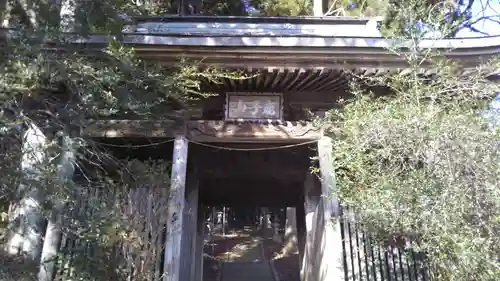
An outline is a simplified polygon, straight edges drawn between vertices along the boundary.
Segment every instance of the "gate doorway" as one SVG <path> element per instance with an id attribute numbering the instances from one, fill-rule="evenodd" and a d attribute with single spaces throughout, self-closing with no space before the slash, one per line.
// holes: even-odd
<path id="1" fill-rule="evenodd" d="M 286 233 L 286 226 L 293 222 L 294 227 L 298 225 L 295 214 L 288 216 L 288 210 L 304 204 L 304 181 L 310 167 L 312 151 L 310 145 L 300 145 L 289 147 L 283 144 L 271 144 L 235 143 L 224 145 L 226 149 L 199 146 L 192 149 L 193 161 L 196 166 L 199 179 L 199 199 L 204 211 L 204 230 L 203 281 L 300 281 L 300 266 L 296 232 L 291 235 Z M 288 245 L 290 240 L 294 240 L 294 248 Z M 305 226 L 305 221 L 299 223 Z"/>
<path id="2" fill-rule="evenodd" d="M 277 264 L 277 260 L 286 258 L 283 252 L 285 245 L 286 208 L 256 206 L 258 207 L 224 206 L 205 207 L 206 233 L 204 249 L 204 281 L 249 281 L 253 280 L 266 281 L 281 281 L 283 272 L 280 274 L 282 264 Z M 296 252 L 295 261 L 292 265 L 289 261 L 286 270 L 295 273 L 297 281 L 299 277 L 298 254 Z M 294 281 L 290 277 L 288 280 Z"/>

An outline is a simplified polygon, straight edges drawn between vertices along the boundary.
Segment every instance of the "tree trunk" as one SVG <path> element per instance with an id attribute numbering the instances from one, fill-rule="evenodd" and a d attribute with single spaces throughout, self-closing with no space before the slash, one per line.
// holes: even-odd
<path id="1" fill-rule="evenodd" d="M 76 17 L 76 13 L 78 5 L 76 0 L 62 0 L 62 2 L 60 12 L 60 25 L 61 31 L 66 32 L 75 32 L 76 30 L 76 26 L 77 22 Z"/>
<path id="2" fill-rule="evenodd" d="M 0 25 L 4 28 L 8 28 L 11 25 L 12 15 L 13 6 L 10 0 L 0 0 L 2 5 L 1 7 L 3 10 L 1 14 L 2 18 L 2 25 Z"/>
<path id="3" fill-rule="evenodd" d="M 313 16 L 323 16 L 323 0 L 313 0 Z"/>
<path id="4" fill-rule="evenodd" d="M 38 277 L 38 281 L 53 281 L 54 275 L 55 263 L 61 239 L 61 235 L 62 213 L 64 206 L 63 202 L 59 201 L 53 203 L 53 209 L 48 221 L 41 257 L 40 267 Z M 62 142 L 61 152 L 58 166 L 57 175 L 60 180 L 62 186 L 63 186 L 71 182 L 74 172 L 74 166 L 75 154 L 72 141 L 69 136 L 64 136 Z"/>
<path id="5" fill-rule="evenodd" d="M 43 194 L 43 190 L 38 186 L 42 181 L 42 169 L 47 163 L 47 157 L 46 152 L 47 144 L 47 140 L 42 131 L 34 123 L 28 123 L 28 127 L 23 136 L 22 154 L 21 169 L 22 173 L 20 185 L 18 189 L 18 201 L 12 203 L 9 215 L 9 223 L 10 235 L 6 247 L 7 253 L 14 255 L 23 253 L 34 261 L 38 261 L 41 253 L 43 232 L 45 224 L 42 212 Z"/>
<path id="6" fill-rule="evenodd" d="M 22 24 L 34 28 L 47 24 L 53 26 L 58 24 L 58 16 L 61 4 L 59 0 L 49 0 L 45 1 L 33 0 L 0 0 L 0 6 L 2 18 L 2 22 L 1 26 L 5 28 L 18 24 Z"/>
<path id="7" fill-rule="evenodd" d="M 38 8 L 36 3 L 32 0 L 18 0 L 23 10 L 26 15 L 30 25 L 34 28 L 38 27 L 39 23 L 39 16 L 37 12 Z"/>
<path id="8" fill-rule="evenodd" d="M 19 0 L 15 1 L 9 0 L 4 0 L 5 2 L 2 13 L 3 17 L 2 22 L 2 27 L 10 27 L 14 24 L 21 23 L 33 27 L 38 27 L 39 16 L 37 13 L 37 6 L 35 1 L 29 0 Z M 18 6 L 22 12 L 16 15 L 12 14 Z M 24 22 L 15 22 L 20 20 L 24 18 Z"/>

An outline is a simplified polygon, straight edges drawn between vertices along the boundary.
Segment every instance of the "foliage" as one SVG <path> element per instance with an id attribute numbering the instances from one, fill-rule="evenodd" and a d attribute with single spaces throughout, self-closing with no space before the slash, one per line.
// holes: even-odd
<path id="1" fill-rule="evenodd" d="M 169 163 L 162 161 L 117 160 L 113 163 L 117 169 L 106 173 L 94 173 L 93 179 L 76 183 L 70 182 L 59 185 L 55 179 L 38 188 L 53 187 L 45 190 L 47 203 L 56 202 L 64 205 L 62 221 L 62 238 L 60 251 L 58 255 L 58 271 L 54 280 L 66 280 L 70 277 L 74 280 L 103 280 L 126 279 L 132 276 L 134 280 L 151 280 L 151 275 L 158 270 L 158 264 L 164 248 L 163 237 L 165 232 L 168 191 L 170 168 Z M 0 279 L 5 280 L 36 280 L 38 263 L 22 256 L 12 256 L 0 250 L 0 260 L 4 266 L 0 270 Z M 46 208 L 46 216 L 50 216 L 50 209 Z M 50 179 L 47 172 L 45 178 Z"/>
<path id="2" fill-rule="evenodd" d="M 203 6 L 202 4 L 201 14 L 205 15 L 248 16 L 299 16 L 308 15 L 312 12 L 310 0 L 232 0 L 228 1 L 212 0 L 203 0 Z"/>
<path id="3" fill-rule="evenodd" d="M 404 41 L 409 48 L 392 47 L 392 51 L 408 62 L 408 68 L 402 71 L 383 74 L 377 76 L 352 74 L 354 81 L 352 85 L 353 99 L 345 104 L 342 110 L 333 111 L 325 121 L 335 141 L 335 166 L 337 175 L 338 195 L 345 205 L 355 208 L 367 231 L 376 233 L 380 242 L 415 241 L 419 244 L 416 250 L 426 253 L 433 281 L 468 281 L 472 280 L 491 281 L 500 279 L 500 241 L 497 234 L 500 229 L 500 161 L 499 144 L 500 130 L 493 128 L 484 114 L 488 104 L 500 89 L 498 83 L 492 80 L 491 73 L 500 67 L 499 60 L 494 59 L 472 69 L 459 62 L 447 59 L 438 53 L 418 47 L 422 34 L 415 34 L 412 41 Z"/>
<path id="4" fill-rule="evenodd" d="M 146 184 L 161 177 L 161 192 L 168 191 L 168 171 L 164 164 L 152 163 L 153 167 L 161 169 L 153 173 L 147 169 L 129 172 L 133 168 L 116 159 L 94 140 L 82 137 L 80 133 L 88 123 L 97 120 L 117 118 L 161 119 L 184 118 L 175 111 L 188 109 L 192 101 L 210 95 L 201 91 L 202 83 L 218 83 L 221 78 L 242 78 L 239 74 L 179 58 L 179 62 L 167 66 L 140 59 L 131 48 L 120 43 L 120 31 L 124 12 L 147 13 L 163 11 L 162 5 L 138 6 L 130 1 L 90 1 L 86 7 L 78 4 L 71 6 L 74 17 L 65 18 L 58 9 L 45 9 L 41 4 L 25 10 L 7 9 L 9 22 L 16 28 L 2 34 L 0 53 L 0 142 L 3 156 L 0 160 L 1 183 L 0 197 L 2 220 L 8 213 L 10 227 L 17 227 L 19 221 L 14 219 L 12 210 L 34 189 L 42 195 L 35 212 L 45 215 L 41 218 L 50 219 L 61 212 L 67 214 L 58 226 L 63 228 L 64 235 L 74 240 L 71 259 L 65 256 L 60 260 L 73 276 L 78 276 L 79 280 L 103 280 L 120 279 L 121 274 L 130 274 L 130 268 L 137 265 L 137 258 L 150 255 L 141 251 L 147 242 L 135 235 L 145 227 L 134 223 L 147 221 L 144 214 L 133 213 L 137 217 L 130 217 L 129 210 L 119 209 L 130 202 L 128 191 L 144 187 L 134 186 L 131 181 Z M 21 169 L 23 134 L 27 126 L 39 127 L 48 141 L 35 153 L 41 153 L 43 160 L 35 164 L 36 175 L 35 181 L 26 182 L 26 170 Z M 29 257 L 13 257 L 1 252 L 0 256 L 9 266 L 0 270 L 0 276 L 17 280 L 20 275 L 29 280 L 28 271 L 36 275 L 37 261 L 29 261 Z M 76 151 L 76 158 L 70 160 L 77 170 L 92 170 L 93 176 L 86 175 L 86 182 L 78 185 L 71 181 L 60 181 L 60 161 L 67 150 Z M 120 191 L 123 196 L 81 208 L 82 196 L 95 189 Z M 115 37 L 106 45 L 71 44 L 73 40 L 81 39 L 94 32 L 111 35 Z M 114 254 L 126 249 L 129 253 L 118 260 Z M 67 21 L 74 34 L 63 33 Z M 164 213 L 165 202 L 157 206 L 158 213 Z M 5 241 L 5 228 L 1 227 L 0 242 Z M 73 139 L 69 148 L 63 144 L 66 137 Z M 95 257 L 80 251 L 92 248 Z M 133 270 L 134 278 L 140 281 L 139 270 Z M 120 174 L 110 177 L 110 170 L 118 170 Z M 164 223 L 155 229 L 163 235 Z M 145 177 L 144 173 L 157 178 L 151 179 L 130 177 Z M 151 263 L 142 258 L 143 265 Z M 18 187 L 25 183 L 26 190 Z M 162 246 L 155 245 L 157 252 Z"/>
<path id="5" fill-rule="evenodd" d="M 65 225 L 69 226 L 64 232 L 65 239 L 62 244 L 59 268 L 63 269 L 56 280 L 64 280 L 70 275 L 77 280 L 104 280 L 133 278 L 133 280 L 151 280 L 151 276 L 158 270 L 158 262 L 162 259 L 163 239 L 165 231 L 168 191 L 170 167 L 169 163 L 161 161 L 139 161 L 134 159 L 119 161 L 119 170 L 114 175 L 96 179 L 81 186 L 68 189 L 65 197 L 69 198 L 66 207 Z M 61 194 L 56 195 L 61 199 Z"/>
<path id="6" fill-rule="evenodd" d="M 326 15 L 339 16 L 360 16 L 369 17 L 382 16 L 387 6 L 389 1 L 385 0 L 381 1 L 365 0 L 333 0 L 328 2 L 329 9 Z"/>
<path id="7" fill-rule="evenodd" d="M 268 16 L 303 16 L 310 15 L 312 10 L 311 1 L 307 0 L 267 0 L 263 1 L 251 1 L 254 6 L 261 11 L 261 15 Z"/>
<path id="8" fill-rule="evenodd" d="M 199 71 L 198 64 L 181 61 L 179 65 L 168 68 L 138 59 L 135 55 L 133 49 L 126 48 L 117 41 L 111 41 L 107 48 L 99 50 L 96 57 L 89 57 L 84 53 L 93 50 L 76 49 L 69 53 L 44 51 L 50 45 L 44 42 L 48 35 L 28 32 L 15 34 L 7 43 L 4 49 L 5 55 L 1 62 L 3 71 L 1 76 L 0 97 L 5 104 L 9 104 L 12 110 L 23 108 L 19 101 L 25 97 L 44 104 L 36 106 L 44 108 L 43 112 L 38 113 L 74 121 L 79 120 L 121 114 L 150 114 L 154 106 L 166 105 L 170 99 L 184 106 L 187 99 L 204 97 L 200 90 L 201 81 L 215 82 L 226 74 L 209 67 Z"/>
<path id="9" fill-rule="evenodd" d="M 438 32 L 439 36 L 448 37 L 453 37 L 460 28 L 465 16 L 459 13 L 459 9 L 454 1 L 428 1 L 404 0 L 402 1 L 389 1 L 385 9 L 384 19 L 382 25 L 382 30 L 384 34 L 397 37 L 412 37 L 415 33 L 415 29 L 424 30 L 429 33 Z"/>
<path id="10" fill-rule="evenodd" d="M 382 21 L 380 28 L 382 32 L 385 36 L 408 37 L 413 33 L 409 30 L 415 26 L 408 26 L 412 23 L 418 23 L 418 28 L 424 27 L 430 30 L 442 32 L 446 29 L 446 33 L 442 34 L 445 37 L 454 37 L 460 30 L 469 30 L 480 35 L 489 35 L 482 24 L 489 22 L 499 24 L 499 15 L 487 13 L 488 10 L 494 11 L 496 5 L 498 5 L 498 0 L 487 0 L 483 1 L 473 0 L 431 0 L 427 1 L 413 0 L 331 0 L 328 5 L 329 9 L 326 14 L 334 16 L 346 16 L 381 17 Z M 480 11 L 474 14 L 473 9 L 477 6 L 481 6 L 476 10 Z"/>
<path id="11" fill-rule="evenodd" d="M 406 18 L 417 15 L 419 22 L 428 23 L 428 19 L 441 19 L 441 25 L 455 25 L 445 37 L 453 37 L 461 30 L 468 30 L 481 35 L 489 35 L 488 30 L 484 29 L 483 23 L 500 24 L 499 15 L 488 13 L 488 10 L 494 11 L 498 4 L 498 0 L 431 0 L 427 1 L 411 0 L 330 0 L 323 2 L 327 9 L 325 15 L 330 16 L 383 17 L 383 22 L 381 29 L 384 34 L 390 36 L 400 36 L 404 30 Z M 312 1 L 308 0 L 232 0 L 228 1 L 214 0 L 202 0 L 200 13 L 206 15 L 229 15 L 296 16 L 312 15 Z M 113 15 L 118 11 L 132 15 L 143 14 L 152 14 L 161 15 L 178 13 L 174 1 L 160 1 L 156 0 L 138 1 L 128 1 L 124 0 L 106 1 L 92 1 L 91 8 L 84 9 L 85 18 L 93 18 L 96 11 L 106 11 L 106 15 Z M 432 6 L 432 11 L 427 14 L 419 13 L 423 10 L 428 11 Z M 474 9 L 478 11 L 473 13 Z"/>

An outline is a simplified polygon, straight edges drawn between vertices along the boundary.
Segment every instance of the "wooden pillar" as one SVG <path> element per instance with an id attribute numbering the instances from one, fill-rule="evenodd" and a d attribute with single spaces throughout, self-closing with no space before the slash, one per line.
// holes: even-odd
<path id="1" fill-rule="evenodd" d="M 198 206 L 197 226 L 196 233 L 196 237 L 195 258 L 194 262 L 195 272 L 193 277 L 193 281 L 203 281 L 203 255 L 204 251 L 205 223 L 205 219 L 204 206 L 200 204 Z"/>
<path id="2" fill-rule="evenodd" d="M 181 261 L 180 257 L 181 251 L 183 216 L 185 199 L 186 175 L 188 151 L 188 140 L 183 136 L 176 136 L 174 143 L 173 160 L 172 166 L 171 183 L 168 202 L 167 223 L 167 233 L 165 249 L 165 264 L 164 268 L 165 276 L 165 281 L 180 281 L 180 267 Z"/>
<path id="3" fill-rule="evenodd" d="M 305 254 L 306 234 L 305 215 L 304 204 L 299 204 L 296 209 L 296 213 L 297 233 L 297 239 L 299 255 L 300 266 L 299 268 L 303 267 L 304 256 Z"/>
<path id="4" fill-rule="evenodd" d="M 344 281 L 344 269 L 342 241 L 340 219 L 341 221 L 341 211 L 339 202 L 333 193 L 335 191 L 336 185 L 334 166 L 332 154 L 333 154 L 333 142 L 331 138 L 324 136 L 318 142 L 318 151 L 321 180 L 321 194 L 322 192 L 321 203 L 323 206 L 323 211 L 324 229 L 322 235 L 320 250 L 322 253 L 320 264 L 321 279 L 317 280 L 340 281 Z"/>
<path id="5" fill-rule="evenodd" d="M 318 245 L 322 239 L 316 235 L 320 234 L 323 229 L 324 224 L 322 219 L 318 218 L 321 208 L 320 202 L 321 200 L 321 189 L 315 176 L 308 171 L 304 184 L 304 212 L 305 232 L 303 254 L 303 260 L 301 268 L 301 281 L 314 281 L 318 280 L 319 272 L 319 262 L 321 255 L 317 250 Z"/>
<path id="6" fill-rule="evenodd" d="M 182 242 L 181 255 L 181 265 L 180 280 L 193 280 L 195 265 L 196 238 L 197 232 L 198 201 L 199 192 L 198 185 L 198 181 L 195 173 L 189 173 L 187 181 L 187 187 L 186 194 L 187 194 L 184 214 Z"/>
<path id="7" fill-rule="evenodd" d="M 342 243 L 340 221 L 340 208 L 338 200 L 333 195 L 335 188 L 335 177 L 333 167 L 333 160 L 332 156 L 333 148 L 332 140 L 327 137 L 322 137 L 318 142 L 318 154 L 320 170 L 319 180 L 317 175 L 308 174 L 306 178 L 304 194 L 305 198 L 305 208 L 306 234 L 303 259 L 301 269 L 301 277 L 302 281 L 344 281 L 344 268 Z"/>
<path id="8" fill-rule="evenodd" d="M 297 214 L 296 207 L 287 207 L 286 210 L 285 236 L 285 244 L 284 253 L 285 255 L 294 254 L 298 252 L 298 239 L 297 218 Z"/>
<path id="9" fill-rule="evenodd" d="M 62 214 L 64 206 L 61 202 L 54 202 L 54 207 L 48 220 L 42 252 L 41 256 L 41 260 L 38 277 L 38 281 L 52 281 L 54 277 L 54 273 L 57 255 L 61 239 L 62 229 Z M 74 172 L 75 154 L 72 139 L 68 136 L 63 136 L 57 174 L 61 185 L 66 185 L 71 182 Z"/>

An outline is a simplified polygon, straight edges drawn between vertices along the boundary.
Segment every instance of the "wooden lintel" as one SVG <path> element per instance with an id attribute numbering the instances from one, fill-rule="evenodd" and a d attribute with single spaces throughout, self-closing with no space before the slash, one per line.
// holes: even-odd
<path id="1" fill-rule="evenodd" d="M 83 134 L 85 137 L 98 138 L 154 138 L 174 137 L 180 129 L 179 122 L 171 120 L 115 120 L 105 120 L 103 121 L 97 121 L 89 125 L 84 129 Z"/>
<path id="2" fill-rule="evenodd" d="M 230 121 L 190 120 L 183 124 L 172 120 L 156 121 L 124 120 L 112 120 L 110 121 L 100 121 L 87 126 L 84 131 L 84 136 L 88 137 L 113 138 L 166 138 L 173 137 L 180 132 L 184 131 L 187 137 L 192 140 L 202 142 L 282 142 L 315 140 L 320 138 L 320 130 L 310 122 L 292 122 L 288 121 L 276 122 L 266 122 Z"/>
<path id="3" fill-rule="evenodd" d="M 315 127 L 309 122 L 271 122 L 267 123 L 245 122 L 208 121 L 188 122 L 187 128 L 190 139 L 202 142 L 274 142 L 311 140 L 318 139 L 320 135 L 319 129 Z"/>

